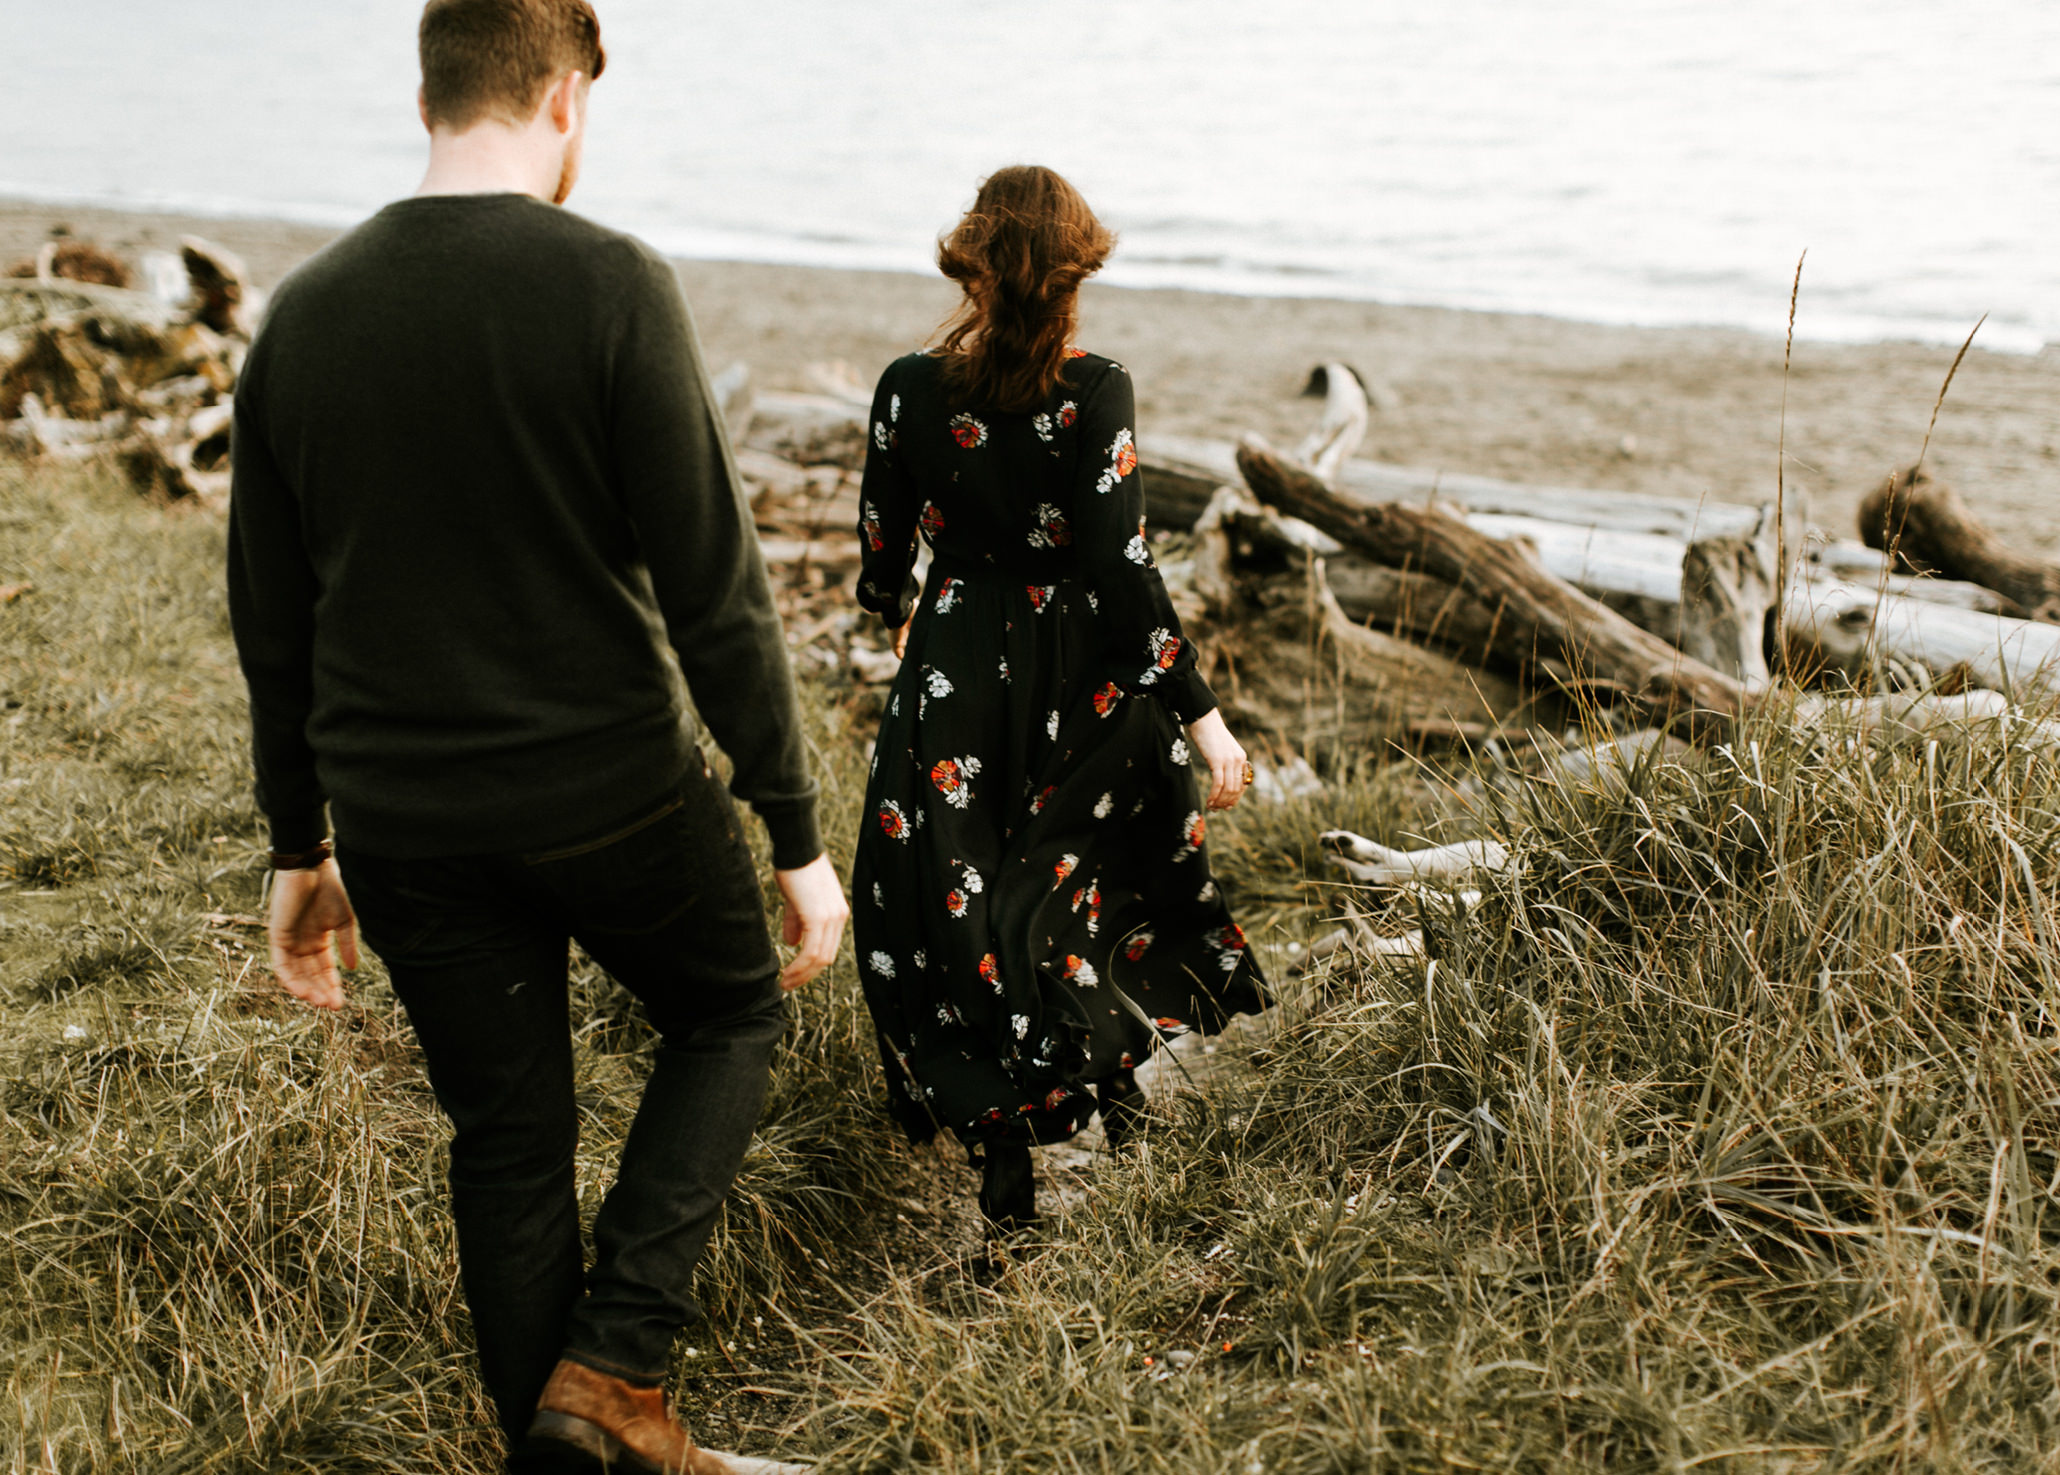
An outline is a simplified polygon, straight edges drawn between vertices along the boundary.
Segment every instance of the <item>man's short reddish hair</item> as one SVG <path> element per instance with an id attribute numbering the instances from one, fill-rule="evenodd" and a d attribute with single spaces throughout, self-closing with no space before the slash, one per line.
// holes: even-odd
<path id="1" fill-rule="evenodd" d="M 597 79 L 607 63 L 598 20 L 589 0 L 429 0 L 422 14 L 418 34 L 425 110 L 429 126 L 462 130 L 489 116 L 520 125 L 533 117 L 552 81 L 574 70 Z"/>

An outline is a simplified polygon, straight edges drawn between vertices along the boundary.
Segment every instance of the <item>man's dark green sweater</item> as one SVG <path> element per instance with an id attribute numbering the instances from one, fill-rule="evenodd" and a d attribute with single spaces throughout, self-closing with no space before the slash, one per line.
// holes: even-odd
<path id="1" fill-rule="evenodd" d="M 325 802 L 341 844 L 398 858 L 538 851 L 605 834 L 655 808 L 699 757 L 682 685 L 736 770 L 732 787 L 768 824 L 777 867 L 798 868 L 820 854 L 814 793 L 784 642 L 753 528 L 674 273 L 649 247 L 525 195 L 419 197 L 394 204 L 298 268 L 278 288 L 236 392 L 229 572 L 231 621 L 250 690 L 258 793 L 278 850 L 302 851 L 323 836 Z"/>

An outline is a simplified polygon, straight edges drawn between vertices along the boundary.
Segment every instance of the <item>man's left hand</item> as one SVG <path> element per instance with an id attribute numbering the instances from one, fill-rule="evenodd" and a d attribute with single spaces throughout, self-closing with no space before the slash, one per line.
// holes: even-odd
<path id="1" fill-rule="evenodd" d="M 340 1009 L 345 997 L 337 956 L 346 970 L 358 967 L 356 920 L 334 858 L 313 869 L 277 871 L 274 876 L 268 923 L 270 962 L 281 985 L 302 1001 L 317 1008 Z"/>

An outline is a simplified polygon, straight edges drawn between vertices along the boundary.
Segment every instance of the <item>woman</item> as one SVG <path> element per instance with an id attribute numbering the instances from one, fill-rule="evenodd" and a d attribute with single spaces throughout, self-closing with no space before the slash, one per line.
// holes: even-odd
<path id="1" fill-rule="evenodd" d="M 965 293 L 937 348 L 890 364 L 876 392 L 862 493 L 860 603 L 893 626 L 901 665 L 878 736 L 854 872 L 854 935 L 865 996 L 880 1033 L 892 1112 L 917 1142 L 944 1128 L 984 1148 L 981 1209 L 1003 1228 L 1035 1217 L 1030 1145 L 1070 1138 L 1098 1108 L 1110 1141 L 1120 1143 L 1138 1109 L 1133 1069 L 1159 1041 L 1263 1006 L 1263 978 L 1209 871 L 1191 753 L 1210 767 L 1209 808 L 1237 803 L 1250 771 L 1195 663 L 1145 541 L 1130 379 L 1120 365 L 1072 347 L 1079 284 L 1102 265 L 1115 241 L 1063 177 L 1037 166 L 996 172 L 940 249 L 940 267 Z M 934 552 L 920 592 L 912 575 L 919 532 Z"/>

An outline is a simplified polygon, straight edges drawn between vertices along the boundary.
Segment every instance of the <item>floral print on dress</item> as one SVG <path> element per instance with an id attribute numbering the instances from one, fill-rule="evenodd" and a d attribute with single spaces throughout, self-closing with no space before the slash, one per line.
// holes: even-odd
<path id="1" fill-rule="evenodd" d="M 1235 971 L 1247 946 L 1246 936 L 1242 928 L 1233 922 L 1205 938 L 1205 944 L 1218 954 L 1218 966 L 1225 974 Z"/>
<path id="2" fill-rule="evenodd" d="M 1095 489 L 1098 495 L 1106 495 L 1116 488 L 1138 465 L 1138 457 L 1132 432 L 1126 427 L 1119 431 L 1109 450 L 1109 463 L 1097 480 Z"/>
<path id="3" fill-rule="evenodd" d="M 1049 503 L 1037 505 L 1034 514 L 1038 524 L 1025 535 L 1030 547 L 1040 549 L 1052 549 L 1070 546 L 1073 536 L 1064 514 L 1055 506 Z"/>
<path id="4" fill-rule="evenodd" d="M 959 758 L 944 758 L 933 765 L 930 772 L 931 781 L 947 803 L 960 810 L 968 808 L 973 797 L 970 780 L 981 771 L 981 760 L 975 756 L 967 755 Z"/>
<path id="5" fill-rule="evenodd" d="M 1189 747 L 1183 738 L 1176 736 L 1171 745 L 1169 752 L 1169 760 L 1177 767 L 1183 767 L 1189 765 L 1191 758 Z"/>
<path id="6" fill-rule="evenodd" d="M 1180 845 L 1170 859 L 1176 863 L 1183 861 L 1198 853 L 1203 846 L 1207 825 L 1206 817 L 1198 810 L 1189 812 L 1182 825 Z"/>
<path id="7" fill-rule="evenodd" d="M 1205 692 L 1146 539 L 1129 379 L 1101 358 L 1068 359 L 1055 392 L 1024 412 L 972 412 L 948 402 L 936 359 L 914 354 L 890 370 L 863 425 L 869 454 L 855 509 L 859 600 L 893 626 L 917 618 L 923 654 L 897 672 L 869 766 L 865 815 L 853 867 L 854 933 L 861 985 L 880 1034 L 888 1109 L 919 1140 L 942 1128 L 980 1138 L 1056 1142 L 1093 1118 L 1091 1084 L 1144 1058 L 1164 1036 L 1151 1019 L 1204 1028 L 1264 1003 L 1253 953 L 1225 941 L 1235 921 L 1220 899 L 1193 900 L 1211 882 L 1208 852 L 1187 829 L 1202 807 L 1193 771 L 1166 760 Z M 925 590 L 911 603 L 913 568 L 926 542 L 935 556 Z M 1191 843 L 1180 864 L 1168 861 L 1176 833 Z"/>

